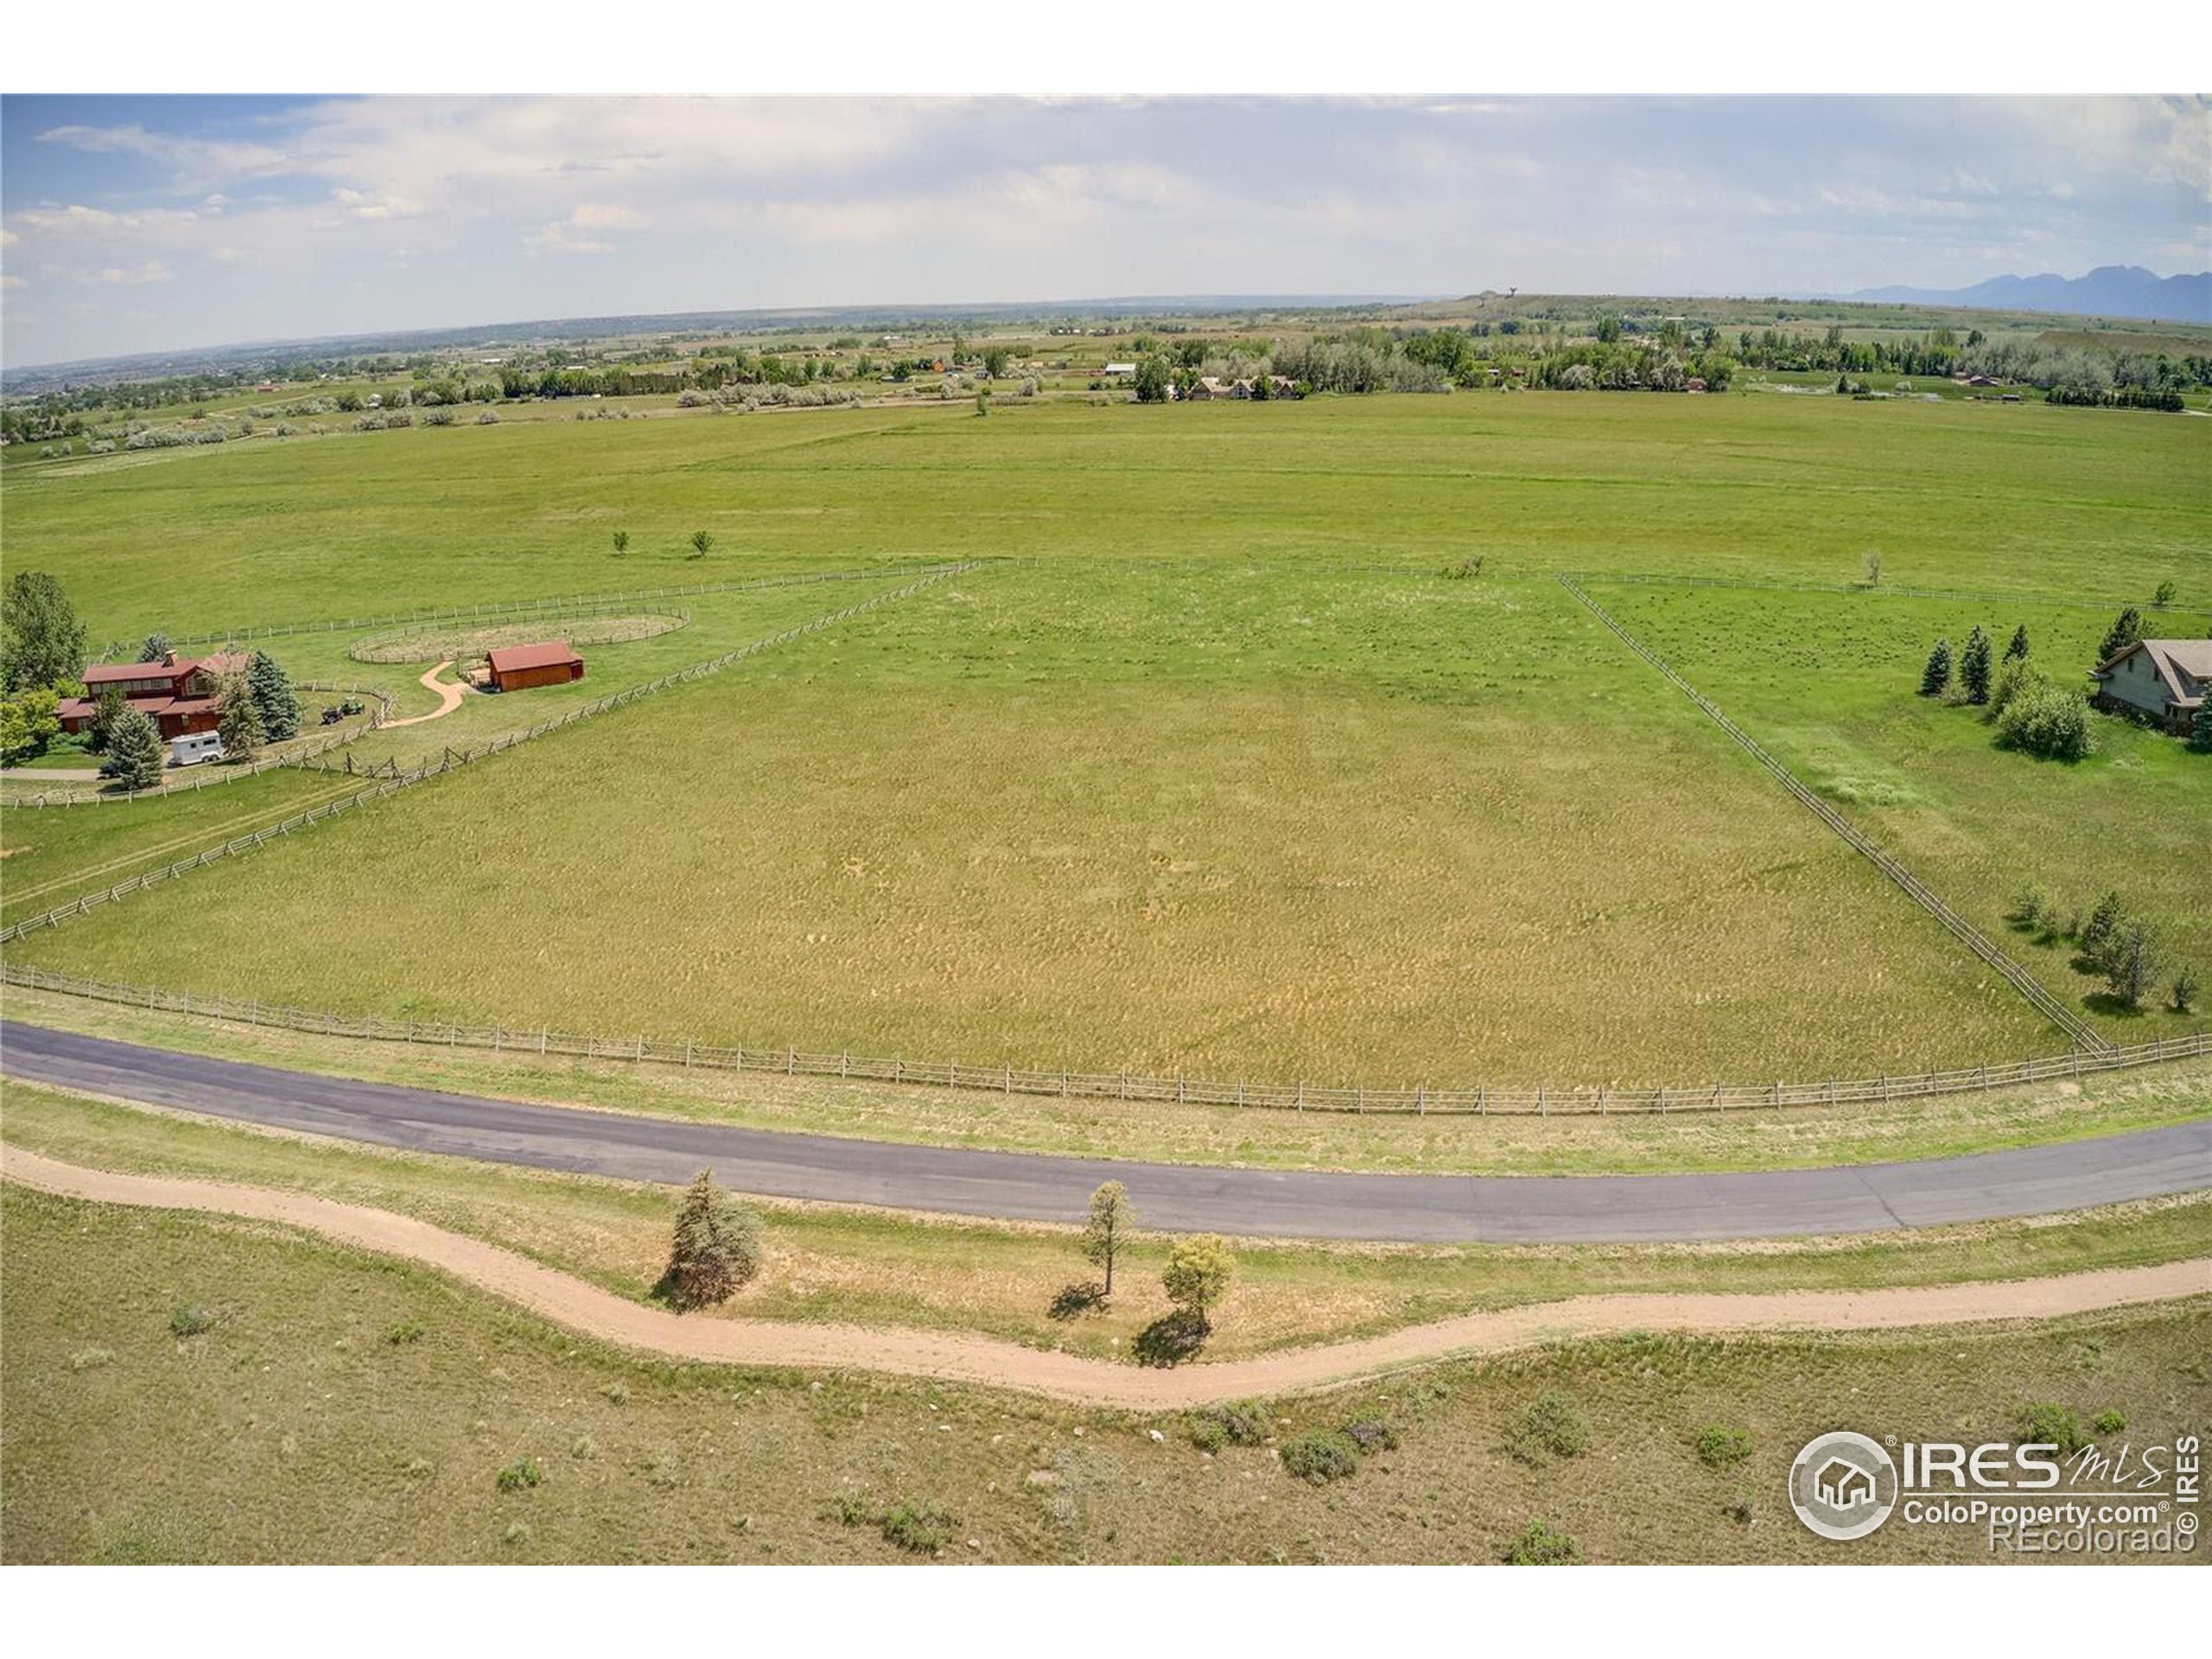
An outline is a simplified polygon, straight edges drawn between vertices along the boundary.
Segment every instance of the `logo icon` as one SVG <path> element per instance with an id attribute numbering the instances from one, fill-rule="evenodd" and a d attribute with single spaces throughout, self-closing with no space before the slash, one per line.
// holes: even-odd
<path id="1" fill-rule="evenodd" d="M 1836 1431 L 1816 1437 L 1802 1449 L 1791 1466 L 1789 1485 L 1791 1505 L 1804 1525 L 1819 1536 L 1846 1542 L 1870 1535 L 1885 1522 L 1898 1500 L 1897 1472 L 1890 1454 L 1878 1441 L 1850 1431 Z"/>

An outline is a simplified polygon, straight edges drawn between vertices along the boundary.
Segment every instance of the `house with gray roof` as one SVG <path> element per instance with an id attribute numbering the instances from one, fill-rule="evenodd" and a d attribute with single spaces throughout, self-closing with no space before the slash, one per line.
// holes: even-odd
<path id="1" fill-rule="evenodd" d="M 2149 717 L 2178 733 L 2189 733 L 2203 709 L 2208 686 L 2212 686 L 2212 639 L 2143 640 L 2126 647 L 2093 671 L 2093 677 L 2099 683 L 2098 703 L 2114 711 Z"/>

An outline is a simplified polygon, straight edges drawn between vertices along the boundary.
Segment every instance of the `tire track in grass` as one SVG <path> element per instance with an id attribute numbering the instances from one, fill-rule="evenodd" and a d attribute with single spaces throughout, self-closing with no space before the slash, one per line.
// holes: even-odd
<path id="1" fill-rule="evenodd" d="M 1631 650 L 1679 690 L 1842 840 L 1867 860 L 1986 964 L 2005 979 L 2037 1011 L 2056 1026 L 2075 1046 L 2094 1052 L 2108 1052 L 2113 1045 L 1897 861 L 1795 776 L 1787 767 L 1592 598 L 1571 575 L 1561 574 L 1555 578 L 1567 591 Z"/>

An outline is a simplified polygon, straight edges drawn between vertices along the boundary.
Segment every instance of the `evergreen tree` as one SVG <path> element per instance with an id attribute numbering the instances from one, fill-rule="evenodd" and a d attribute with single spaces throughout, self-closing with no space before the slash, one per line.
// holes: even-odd
<path id="1" fill-rule="evenodd" d="M 302 722 L 299 702 L 288 674 L 272 657 L 258 650 L 252 653 L 245 676 L 266 741 L 274 743 L 287 741 L 297 735 Z"/>
<path id="2" fill-rule="evenodd" d="M 227 758 L 251 760 L 257 755 L 265 740 L 265 730 L 251 685 L 244 675 L 232 675 L 222 680 L 218 691 L 219 732 Z"/>
<path id="3" fill-rule="evenodd" d="M 80 681 L 85 662 L 86 630 L 75 613 L 59 582 L 48 573 L 21 569 L 9 578 L 0 601 L 0 670 L 1 689 L 10 693 L 32 686 L 54 686 Z"/>
<path id="4" fill-rule="evenodd" d="M 1953 651 L 1947 639 L 1939 639 L 1926 663 L 1921 683 L 1921 696 L 1940 696 L 1949 685 L 1953 671 Z"/>
<path id="5" fill-rule="evenodd" d="M 1988 635 L 1976 624 L 1961 655 L 1960 666 L 1961 678 L 1970 702 L 1981 705 L 1988 701 L 1992 666 L 1992 648 Z"/>
<path id="6" fill-rule="evenodd" d="M 755 1275 L 762 1260 L 759 1222 L 753 1213 L 714 1184 L 710 1171 L 702 1170 L 687 1191 L 676 1219 L 671 1255 L 664 1284 L 672 1302 L 679 1308 L 687 1309 L 721 1303 Z"/>
<path id="7" fill-rule="evenodd" d="M 2194 1012 L 2199 991 L 2199 984 L 2194 970 L 2185 966 L 2177 974 L 2171 988 L 2171 1008 L 2176 1014 L 2186 1015 Z"/>
<path id="8" fill-rule="evenodd" d="M 2154 933 L 2141 923 L 2126 923 L 2120 926 L 2107 947 L 2104 967 L 2108 985 L 2129 1008 L 2139 1008 L 2154 987 L 2161 964 L 2158 942 Z"/>
<path id="9" fill-rule="evenodd" d="M 2101 665 L 2142 639 L 2142 617 L 2139 608 L 2132 606 L 2123 610 L 2106 635 L 2099 651 L 2097 660 Z"/>
<path id="10" fill-rule="evenodd" d="M 111 683 L 105 686 L 96 701 L 95 711 L 88 728 L 89 745 L 94 751 L 104 751 L 110 746 L 116 723 L 129 704 L 120 685 Z"/>
<path id="11" fill-rule="evenodd" d="M 2099 901 L 2088 921 L 2080 931 L 2078 943 L 2083 954 L 2093 962 L 2101 963 L 2107 950 L 2119 932 L 2124 920 L 2124 911 L 2118 893 L 2111 892 Z"/>
<path id="12" fill-rule="evenodd" d="M 142 711 L 126 707 L 111 729 L 108 744 L 109 759 L 103 770 L 133 790 L 150 789 L 160 785 L 164 765 L 163 747 L 158 728 L 153 718 Z"/>
<path id="13" fill-rule="evenodd" d="M 157 631 L 147 636 L 141 645 L 136 660 L 142 663 L 156 663 L 162 661 L 173 649 L 172 640 L 166 632 Z"/>
<path id="14" fill-rule="evenodd" d="M 1104 1274 L 1103 1294 L 1111 1296 L 1116 1255 L 1135 1222 L 1135 1214 L 1122 1182 L 1110 1180 L 1101 1185 L 1091 1196 L 1090 1211 L 1082 1238 L 1083 1254 L 1092 1264 L 1102 1268 Z"/>
<path id="15" fill-rule="evenodd" d="M 2004 662 L 2008 663 L 2025 659 L 2030 654 L 2029 635 L 2024 625 L 2021 624 L 2016 629 L 2004 655 Z"/>

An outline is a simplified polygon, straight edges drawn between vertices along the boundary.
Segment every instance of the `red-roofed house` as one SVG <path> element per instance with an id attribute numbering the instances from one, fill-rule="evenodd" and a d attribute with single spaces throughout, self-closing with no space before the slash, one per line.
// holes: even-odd
<path id="1" fill-rule="evenodd" d="M 488 677 L 493 690 L 505 691 L 567 683 L 584 677 L 584 661 L 566 640 L 495 648 L 487 652 Z"/>
<path id="2" fill-rule="evenodd" d="M 128 704 L 154 718 L 163 739 L 217 729 L 219 719 L 215 690 L 219 678 L 245 671 L 250 659 L 245 653 L 216 654 L 204 658 L 182 660 L 172 651 L 159 661 L 88 665 L 83 675 L 88 696 L 61 700 L 57 711 L 65 732 L 86 731 L 97 714 L 99 697 L 111 687 L 120 689 Z"/>

